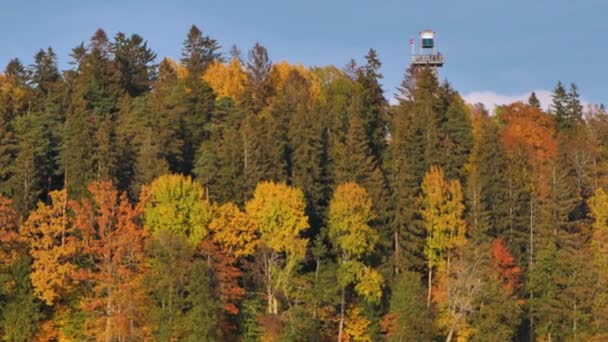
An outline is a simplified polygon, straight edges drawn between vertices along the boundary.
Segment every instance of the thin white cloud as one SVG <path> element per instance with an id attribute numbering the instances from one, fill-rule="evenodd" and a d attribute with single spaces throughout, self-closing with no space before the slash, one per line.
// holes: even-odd
<path id="1" fill-rule="evenodd" d="M 493 112 L 496 106 L 505 105 L 520 101 L 526 103 L 531 93 L 531 92 L 515 95 L 511 95 L 499 94 L 493 91 L 475 91 L 463 96 L 465 101 L 472 104 L 481 103 L 489 110 Z M 540 89 L 542 90 L 534 90 L 535 93 L 540 102 L 543 109 L 547 109 L 552 101 L 552 95 L 551 91 Z"/>

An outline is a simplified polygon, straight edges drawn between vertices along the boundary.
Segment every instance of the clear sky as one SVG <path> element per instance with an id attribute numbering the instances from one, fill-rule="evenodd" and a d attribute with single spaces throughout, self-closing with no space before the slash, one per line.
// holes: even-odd
<path id="1" fill-rule="evenodd" d="M 361 59 L 370 47 L 377 50 L 383 64 L 383 84 L 387 96 L 392 97 L 408 63 L 410 54 L 409 39 L 423 29 L 430 28 L 437 32 L 437 47 L 446 56 L 446 64 L 439 74 L 471 101 L 482 101 L 489 105 L 522 98 L 535 89 L 544 101 L 558 80 L 577 83 L 584 100 L 595 103 L 608 103 L 608 0 L 422 0 L 418 1 L 376 0 L 320 0 L 292 1 L 286 0 L 198 1 L 108 0 L 104 1 L 70 0 L 23 0 L 19 1 L 0 1 L 0 65 L 4 66 L 10 58 L 18 57 L 26 64 L 31 63 L 33 55 L 39 48 L 53 46 L 60 58 L 60 67 L 67 68 L 71 48 L 88 39 L 98 27 L 113 35 L 118 31 L 141 34 L 159 56 L 179 57 L 182 42 L 190 25 L 194 24 L 221 43 L 227 52 L 234 43 L 244 51 L 258 41 L 268 48 L 272 61 L 282 60 L 320 66 L 331 64 L 342 66 L 351 58 Z"/>

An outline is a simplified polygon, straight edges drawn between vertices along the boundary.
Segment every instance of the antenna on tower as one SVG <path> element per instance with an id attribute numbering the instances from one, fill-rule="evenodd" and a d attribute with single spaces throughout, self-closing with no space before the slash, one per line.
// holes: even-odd
<path id="1" fill-rule="evenodd" d="M 424 30 L 419 33 L 421 50 L 417 54 L 415 50 L 414 38 L 410 38 L 410 44 L 412 48 L 411 64 L 412 68 L 417 69 L 425 67 L 429 67 L 437 77 L 438 75 L 438 68 L 443 66 L 444 62 L 444 58 L 443 55 L 435 50 L 435 32 L 431 30 Z"/>

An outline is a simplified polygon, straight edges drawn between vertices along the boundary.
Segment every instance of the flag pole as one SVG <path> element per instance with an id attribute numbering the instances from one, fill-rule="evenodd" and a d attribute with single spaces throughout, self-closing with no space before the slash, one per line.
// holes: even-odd
<path id="1" fill-rule="evenodd" d="M 415 45 L 414 38 L 411 37 L 410 39 L 411 53 L 412 59 L 415 54 Z"/>

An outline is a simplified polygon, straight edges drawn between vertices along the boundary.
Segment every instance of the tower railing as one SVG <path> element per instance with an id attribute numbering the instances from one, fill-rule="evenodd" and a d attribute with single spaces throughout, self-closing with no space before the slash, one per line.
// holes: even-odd
<path id="1" fill-rule="evenodd" d="M 444 61 L 444 58 L 442 54 L 438 53 L 436 54 L 420 54 L 412 55 L 412 63 L 418 65 L 426 65 L 424 64 L 433 65 L 443 65 Z"/>

